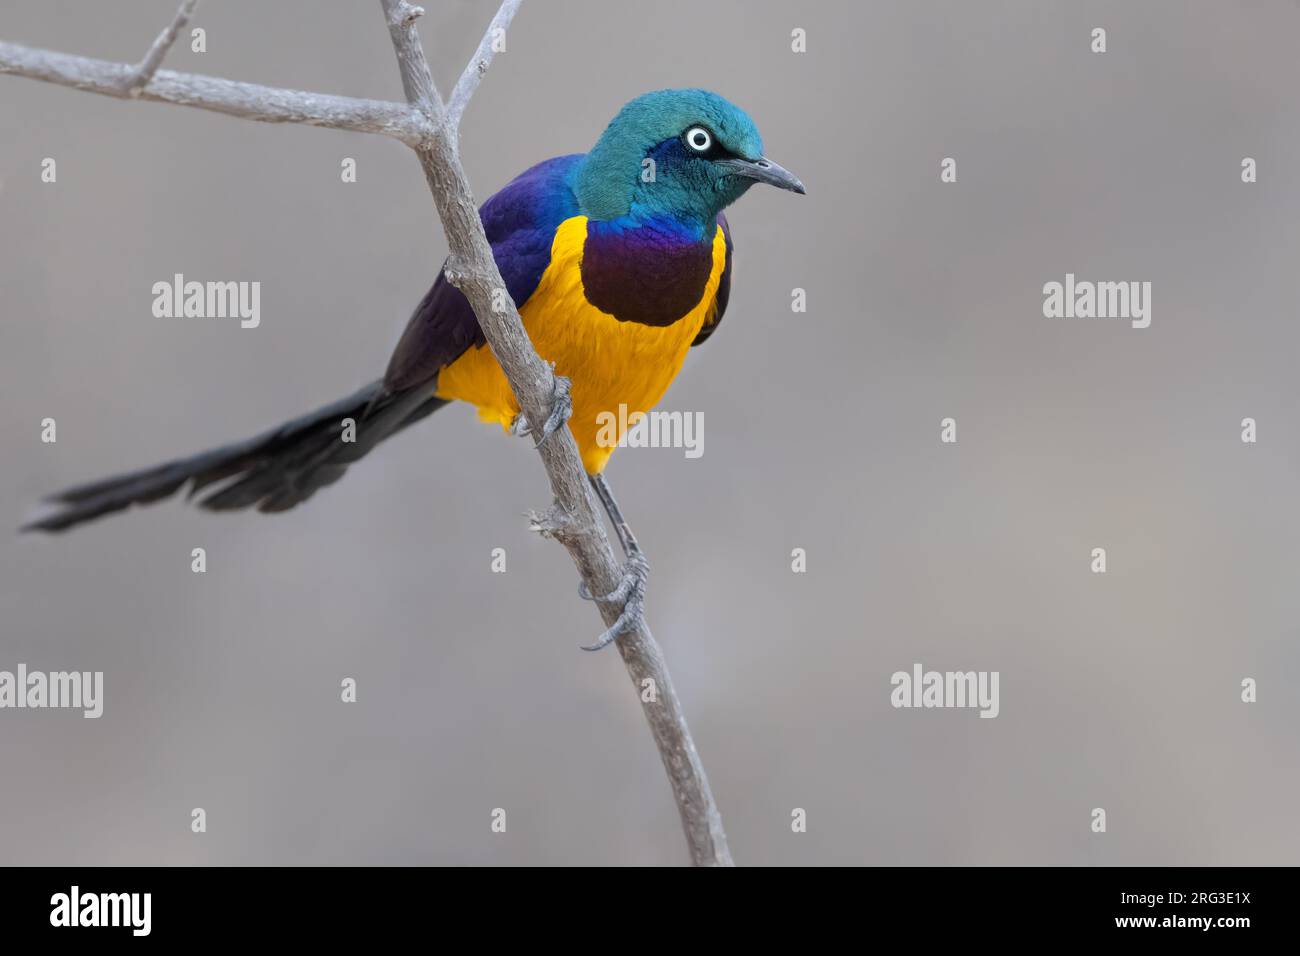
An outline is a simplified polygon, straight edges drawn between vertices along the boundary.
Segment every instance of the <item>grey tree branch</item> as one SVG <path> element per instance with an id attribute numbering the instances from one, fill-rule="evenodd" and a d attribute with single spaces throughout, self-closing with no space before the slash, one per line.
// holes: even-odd
<path id="1" fill-rule="evenodd" d="M 445 115 L 445 106 L 437 89 L 416 32 L 415 23 L 424 13 L 424 8 L 402 1 L 384 5 L 384 10 L 399 66 L 399 71 L 408 103 L 418 110 L 437 126 L 441 124 Z"/>
<path id="2" fill-rule="evenodd" d="M 458 129 L 465 110 L 481 80 L 488 70 L 496 52 L 496 38 L 504 35 L 523 0 L 505 0 L 488 28 L 474 55 L 467 65 L 456 85 L 450 98 L 448 108 L 448 122 L 453 129 Z"/>
<path id="3" fill-rule="evenodd" d="M 493 311 L 493 291 L 505 289 L 458 155 L 456 124 L 491 59 L 493 31 L 508 24 L 521 0 L 505 0 L 447 107 L 438 95 L 414 23 L 423 11 L 404 0 L 380 0 L 397 56 L 407 104 L 307 93 L 157 69 L 153 51 L 160 62 L 170 44 L 163 34 L 139 67 L 0 43 L 0 71 L 119 98 L 132 98 L 132 78 L 154 69 L 135 93 L 143 99 L 189 106 L 262 122 L 290 122 L 390 136 L 414 147 L 431 190 L 449 245 L 448 278 L 464 291 L 528 421 L 545 422 L 556 387 L 554 370 L 535 353 L 513 301 L 504 312 Z M 729 867 L 732 863 L 719 813 L 660 648 L 645 623 L 619 638 L 616 644 L 639 697 L 678 806 L 693 864 Z M 532 528 L 563 543 L 591 594 L 610 594 L 622 575 L 591 497 L 590 487 L 571 431 L 563 427 L 539 448 L 554 497 L 553 506 L 533 517 Z M 597 604 L 607 627 L 617 620 L 621 607 L 604 602 Z M 653 681 L 655 700 L 645 701 L 646 681 Z M 188 2 L 177 15 L 187 14 L 194 6 Z"/>
<path id="4" fill-rule="evenodd" d="M 137 94 L 139 99 L 188 106 L 261 122 L 302 124 L 389 136 L 414 147 L 428 138 L 433 130 L 427 118 L 407 104 L 305 92 L 160 69 Z M 118 98 L 133 98 L 127 91 L 135 66 L 26 47 L 0 41 L 0 74 L 10 74 Z"/>
<path id="5" fill-rule="evenodd" d="M 199 0 L 184 0 L 170 24 L 161 32 L 133 72 L 127 88 L 127 94 L 133 98 L 137 97 L 154 76 L 166 55 L 174 44 L 181 30 L 186 26 L 194 12 Z"/>
<path id="6" fill-rule="evenodd" d="M 556 388 L 554 372 L 534 351 L 512 299 L 504 294 L 510 308 L 497 312 L 493 305 L 494 291 L 506 289 L 488 242 L 458 154 L 454 122 L 439 123 L 430 142 L 416 149 L 446 234 L 450 255 L 448 276 L 467 297 L 529 423 L 546 422 Z M 693 862 L 697 865 L 732 865 L 720 816 L 661 651 L 645 623 L 618 639 L 617 646 L 639 695 L 646 679 L 653 681 L 657 699 L 642 705 L 661 756 L 678 806 Z M 591 497 L 590 486 L 572 433 L 565 427 L 539 447 L 555 499 L 552 509 L 534 518 L 534 528 L 560 541 L 568 551 L 591 594 L 610 594 L 622 575 Z M 423 54 L 408 0 L 380 0 L 388 21 L 407 96 L 413 105 L 434 86 Z M 622 608 L 602 602 L 599 609 L 607 626 L 614 624 Z M 506 14 L 513 16 L 512 0 L 506 0 L 493 25 Z M 483 40 L 490 47 L 492 26 Z M 466 101 L 474 89 L 467 85 Z"/>

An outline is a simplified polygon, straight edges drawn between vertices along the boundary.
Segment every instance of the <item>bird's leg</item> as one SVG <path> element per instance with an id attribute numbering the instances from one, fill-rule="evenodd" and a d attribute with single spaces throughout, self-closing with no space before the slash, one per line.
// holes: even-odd
<path id="1" fill-rule="evenodd" d="M 579 586 L 579 594 L 583 599 L 604 602 L 621 602 L 622 609 L 617 620 L 592 645 L 584 645 L 582 649 L 590 651 L 600 650 L 643 622 L 644 600 L 648 578 L 649 564 L 602 474 L 593 474 L 589 479 L 604 509 L 615 529 L 626 557 L 622 578 L 617 588 L 607 596 L 593 597 L 583 582 Z"/>
<path id="2" fill-rule="evenodd" d="M 571 383 L 567 377 L 555 375 L 553 379 L 554 384 L 548 417 L 543 426 L 541 436 L 534 448 L 540 448 L 549 437 L 565 425 L 572 414 Z M 532 434 L 533 430 L 525 415 L 521 411 L 511 423 L 511 433 L 517 437 Z"/>

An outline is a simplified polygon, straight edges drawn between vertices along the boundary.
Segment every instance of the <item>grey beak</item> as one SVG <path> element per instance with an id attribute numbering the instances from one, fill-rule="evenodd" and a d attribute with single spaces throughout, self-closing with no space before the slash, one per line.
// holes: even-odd
<path id="1" fill-rule="evenodd" d="M 800 194 L 807 194 L 804 185 L 794 174 L 766 157 L 751 160 L 735 157 L 716 161 L 719 165 L 727 169 L 731 174 L 768 184 Z"/>

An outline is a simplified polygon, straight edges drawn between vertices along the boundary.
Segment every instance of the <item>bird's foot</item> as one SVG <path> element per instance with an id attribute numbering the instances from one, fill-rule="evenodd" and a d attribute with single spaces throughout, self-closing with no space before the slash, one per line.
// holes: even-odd
<path id="1" fill-rule="evenodd" d="M 582 649 L 588 651 L 598 651 L 612 643 L 621 636 L 636 628 L 644 622 L 644 601 L 648 580 L 649 564 L 643 553 L 637 550 L 628 557 L 620 583 L 610 594 L 595 598 L 583 582 L 579 583 L 579 595 L 585 600 L 593 600 L 603 603 L 616 602 L 622 604 L 622 609 L 617 620 L 590 645 L 582 645 Z"/>
<path id="2" fill-rule="evenodd" d="M 550 436 L 565 426 L 572 414 L 573 408 L 571 396 L 571 380 L 564 376 L 555 375 L 553 380 L 554 384 L 549 415 L 543 427 L 542 435 L 535 447 L 540 448 Z"/>
<path id="3" fill-rule="evenodd" d="M 549 414 L 543 426 L 541 435 L 534 448 L 540 448 L 550 436 L 563 427 L 572 415 L 571 382 L 567 377 L 555 375 L 553 392 L 551 397 Z M 515 417 L 510 428 L 511 434 L 517 437 L 521 437 L 533 434 L 533 429 L 526 416 L 522 412 Z"/>

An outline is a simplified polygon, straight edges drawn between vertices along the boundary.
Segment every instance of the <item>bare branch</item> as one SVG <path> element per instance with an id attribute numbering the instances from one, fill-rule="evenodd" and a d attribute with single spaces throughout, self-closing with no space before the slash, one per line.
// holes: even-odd
<path id="1" fill-rule="evenodd" d="M 393 2 L 384 2 L 383 6 L 398 61 L 405 94 L 409 104 L 417 108 L 437 126 L 444 119 L 444 105 L 436 87 L 414 24 L 424 13 L 423 8 L 411 4 L 405 0 L 393 0 Z"/>
<path id="2" fill-rule="evenodd" d="M 127 94 L 133 98 L 137 97 L 154 76 L 166 55 L 174 44 L 181 30 L 186 26 L 194 12 L 199 0 L 184 0 L 172 21 L 159 35 L 133 72 L 127 88 Z"/>
<path id="3" fill-rule="evenodd" d="M 493 291 L 506 289 L 488 242 L 458 154 L 454 125 L 441 123 L 431 141 L 416 149 L 444 228 L 459 287 L 471 304 L 493 353 L 505 374 L 528 422 L 546 422 L 555 388 L 554 371 L 535 353 L 514 303 L 502 313 L 493 309 Z M 711 866 L 732 866 L 720 815 L 661 651 L 644 622 L 618 640 L 617 646 L 639 696 L 647 679 L 654 682 L 656 700 L 643 702 L 643 710 L 658 748 L 677 803 L 693 864 Z M 590 594 L 608 594 L 615 590 L 621 575 L 602 522 L 596 514 L 586 473 L 570 429 L 562 428 L 539 448 L 556 501 L 543 518 L 532 523 L 564 544 Z M 414 105 L 433 87 L 413 19 L 402 14 L 406 0 L 379 0 L 388 19 L 407 96 Z M 613 625 L 622 610 L 617 604 L 599 603 L 606 626 Z"/>
<path id="4" fill-rule="evenodd" d="M 159 70 L 137 95 L 139 99 L 189 106 L 261 122 L 302 124 L 390 136 L 414 147 L 428 139 L 433 131 L 426 117 L 404 104 L 282 89 L 194 74 Z M 0 74 L 15 75 L 118 98 L 131 98 L 127 91 L 135 69 L 130 65 L 25 47 L 0 41 Z"/>
<path id="5" fill-rule="evenodd" d="M 489 344 L 529 421 L 545 422 L 557 383 L 552 368 L 535 353 L 513 303 L 501 314 L 493 310 L 493 293 L 505 290 L 456 149 L 456 128 L 436 89 L 414 25 L 422 10 L 403 0 L 382 0 L 409 104 L 309 93 L 158 69 L 159 63 L 195 5 L 187 2 L 137 67 L 0 42 L 0 74 L 11 74 L 117 98 L 137 98 L 188 106 L 262 122 L 296 123 L 389 136 L 415 148 L 444 226 L 459 286 L 472 304 Z M 719 814 L 662 654 L 644 622 L 618 639 L 617 646 L 638 694 L 653 680 L 657 699 L 642 706 L 665 767 L 686 834 L 692 861 L 698 865 L 733 865 Z M 539 448 L 554 497 L 554 505 L 533 522 L 537 528 L 565 545 L 590 593 L 607 595 L 616 589 L 621 572 L 591 498 L 590 487 L 571 432 L 563 427 Z M 505 0 L 453 95 L 454 117 L 458 121 L 491 59 L 494 31 L 508 24 L 520 0 Z M 614 624 L 622 608 L 602 601 L 597 605 L 607 626 Z"/>
<path id="6" fill-rule="evenodd" d="M 451 95 L 447 111 L 447 122 L 454 129 L 458 129 L 465 109 L 490 65 L 497 51 L 496 38 L 504 35 L 520 6 L 523 0 L 505 0 L 484 35 L 474 55 L 464 70 Z"/>

